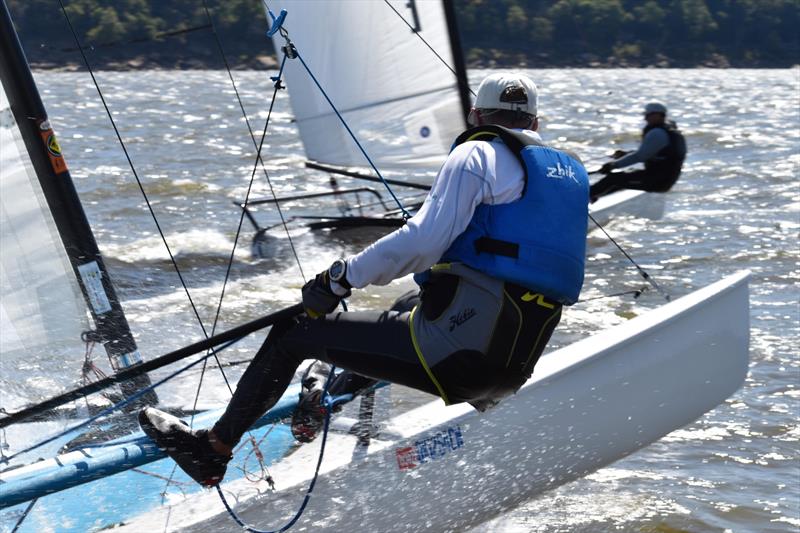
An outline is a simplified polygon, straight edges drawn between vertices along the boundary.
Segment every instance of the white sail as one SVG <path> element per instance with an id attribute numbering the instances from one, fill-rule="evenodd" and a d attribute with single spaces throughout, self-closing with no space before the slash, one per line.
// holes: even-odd
<path id="1" fill-rule="evenodd" d="M 81 346 L 80 333 L 89 329 L 86 306 L 43 194 L 20 132 L 10 108 L 5 86 L 0 95 L 0 365 L 16 364 L 15 352 L 26 354 L 29 361 Z"/>
<path id="2" fill-rule="evenodd" d="M 455 76 L 385 2 L 374 0 L 339 2 L 325 2 L 310 0 L 286 0 L 279 5 L 289 11 L 284 25 L 303 59 L 378 167 L 426 164 L 443 159 L 456 135 L 465 128 Z M 366 166 L 367 162 L 298 59 L 288 59 L 285 68 L 285 78 L 294 114 L 307 157 L 313 161 L 342 166 Z M 411 25 L 418 24 L 419 33 L 452 68 L 454 63 L 442 1 L 391 0 L 391 4 Z M 273 39 L 278 51 L 285 42 L 277 33 Z"/>

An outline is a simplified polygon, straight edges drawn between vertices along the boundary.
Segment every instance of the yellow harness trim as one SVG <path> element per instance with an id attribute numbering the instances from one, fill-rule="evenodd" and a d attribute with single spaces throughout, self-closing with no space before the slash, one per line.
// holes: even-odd
<path id="1" fill-rule="evenodd" d="M 464 142 L 466 142 L 474 140 L 478 138 L 479 137 L 489 135 L 495 137 L 500 137 L 497 133 L 485 131 L 480 131 L 476 133 L 467 138 Z"/>
<path id="2" fill-rule="evenodd" d="M 523 323 L 523 316 L 521 311 L 518 305 L 514 302 L 512 297 L 504 290 L 504 294 L 508 300 L 513 306 L 517 313 L 519 317 L 519 322 L 516 334 L 507 361 L 506 368 L 508 368 L 510 364 L 511 359 L 514 353 L 519 336 L 520 335 Z"/>
<path id="3" fill-rule="evenodd" d="M 543 295 L 538 293 L 534 293 L 526 292 L 521 298 L 522 301 L 529 302 L 532 300 L 536 299 L 536 304 L 542 307 L 549 309 L 554 309 L 556 305 L 546 302 Z"/>
<path id="4" fill-rule="evenodd" d="M 435 377 L 427 363 L 421 351 L 415 333 L 413 324 L 414 322 L 414 317 L 418 307 L 416 305 L 412 310 L 410 315 L 409 322 L 410 331 L 412 343 L 416 353 L 424 369 L 441 396 L 445 403 L 445 405 L 450 405 L 450 402 L 442 386 Z"/>
<path id="5" fill-rule="evenodd" d="M 552 321 L 556 316 L 560 316 L 558 312 L 554 312 L 551 316 L 542 326 L 536 340 L 528 357 L 526 361 L 525 366 L 529 363 L 531 358 L 532 358 L 533 354 L 541 339 L 542 335 L 550 321 Z"/>

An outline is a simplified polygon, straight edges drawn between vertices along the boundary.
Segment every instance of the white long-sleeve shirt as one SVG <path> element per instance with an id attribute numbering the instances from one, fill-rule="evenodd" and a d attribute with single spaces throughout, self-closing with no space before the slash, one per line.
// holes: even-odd
<path id="1" fill-rule="evenodd" d="M 519 199 L 524 187 L 524 171 L 517 157 L 500 140 L 492 142 L 476 141 L 464 142 L 452 151 L 438 173 L 420 210 L 402 227 L 378 240 L 359 253 L 347 259 L 347 280 L 353 287 L 362 288 L 371 284 L 384 285 L 397 278 L 426 270 L 438 261 L 456 238 L 467 228 L 478 204 L 504 204 Z M 523 130 L 533 140 L 541 142 L 539 135 L 533 131 Z"/>

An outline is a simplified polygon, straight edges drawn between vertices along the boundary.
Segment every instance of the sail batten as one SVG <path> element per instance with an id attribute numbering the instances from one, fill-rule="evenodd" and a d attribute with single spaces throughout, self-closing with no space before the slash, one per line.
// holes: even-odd
<path id="1" fill-rule="evenodd" d="M 348 113 L 373 108 L 380 107 L 389 104 L 411 100 L 421 97 L 437 93 L 445 93 L 454 90 L 457 86 L 444 86 L 407 95 L 400 96 L 362 104 L 356 107 L 345 109 L 339 109 L 339 113 Z M 335 111 L 307 117 L 299 115 L 295 115 L 295 121 L 298 122 L 333 116 L 335 116 Z"/>

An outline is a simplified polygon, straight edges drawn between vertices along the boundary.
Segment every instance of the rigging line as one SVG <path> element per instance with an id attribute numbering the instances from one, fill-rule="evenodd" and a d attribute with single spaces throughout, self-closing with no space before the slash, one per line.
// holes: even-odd
<path id="1" fill-rule="evenodd" d="M 590 212 L 589 217 L 592 221 L 606 236 L 623 254 L 635 267 L 643 278 L 660 294 L 664 297 L 667 302 L 671 302 L 671 296 L 659 286 L 655 280 L 640 266 L 606 230 L 593 216 Z"/>
<path id="2" fill-rule="evenodd" d="M 225 67 L 256 152 L 256 159 L 254 163 L 244 201 L 245 207 L 249 200 L 256 173 L 260 164 L 263 170 L 273 197 L 277 199 L 268 171 L 261 156 L 261 152 L 271 117 L 278 91 L 286 57 L 284 56 L 275 84 L 271 102 L 260 141 L 257 142 L 234 78 L 206 0 L 203 0 L 203 7 L 222 60 Z M 237 247 L 246 211 L 243 209 L 240 216 L 219 299 L 212 326 L 212 335 L 216 331 Z M 285 218 L 277 200 L 276 207 L 302 278 L 305 283 L 305 275 Z M 207 358 L 203 363 L 194 399 L 193 410 L 195 412 L 199 398 L 208 362 Z M 215 358 L 217 367 L 221 373 L 231 395 L 234 393 L 219 359 Z M 175 471 L 174 467 L 166 484 L 171 481 Z M 190 420 L 190 428 L 194 423 L 194 413 Z"/>
<path id="3" fill-rule="evenodd" d="M 134 402 L 147 393 L 179 375 L 192 367 L 236 343 L 240 341 L 243 337 L 239 337 L 228 342 L 222 345 L 211 353 L 205 355 L 173 372 L 162 379 L 148 386 L 143 388 L 121 401 L 101 411 L 88 419 L 47 438 L 24 449 L 8 456 L 4 457 L 0 462 L 8 463 L 13 459 L 21 455 L 39 448 L 71 433 L 84 428 L 101 418 L 106 416 Z"/>
<path id="4" fill-rule="evenodd" d="M 280 81 L 284 67 L 285 57 L 281 64 L 275 85 L 272 100 L 262 135 L 259 143 L 256 142 L 255 136 L 239 93 L 230 67 L 215 25 L 208 9 L 206 0 L 203 0 L 203 5 L 217 45 L 229 76 L 236 97 L 255 149 L 257 158 L 256 165 L 260 163 L 273 196 L 277 198 L 265 164 L 261 156 L 261 151 L 275 100 L 280 86 Z M 276 207 L 280 218 L 286 230 L 287 237 L 294 256 L 300 270 L 301 276 L 305 282 L 305 276 L 293 240 L 287 227 L 285 217 L 277 200 Z M 246 206 L 255 173 L 255 169 L 251 176 L 250 185 L 244 202 Z M 239 230 L 243 222 L 244 212 L 239 221 Z M 237 240 L 233 243 L 235 248 Z M 237 230 L 237 239 L 239 235 Z M 231 263 L 233 258 L 232 254 Z"/>
<path id="5" fill-rule="evenodd" d="M 188 288 L 175 259 L 152 206 L 146 193 L 124 142 L 118 129 L 86 55 L 84 49 L 79 40 L 75 29 L 64 6 L 63 0 L 58 0 L 60 7 L 96 89 L 120 144 L 136 181 L 141 192 L 163 242 L 167 250 L 168 254 L 185 292 L 194 313 L 205 337 L 209 337 L 198 311 L 192 299 Z"/>
<path id="6" fill-rule="evenodd" d="M 449 70 L 458 78 L 458 74 L 456 72 L 438 52 L 429 44 L 415 28 L 415 27 L 406 20 L 388 0 L 384 0 L 384 3 L 391 8 L 394 12 L 411 30 L 433 53 L 445 66 Z M 473 97 L 477 97 L 476 93 L 470 88 L 469 90 Z"/>
<path id="7" fill-rule="evenodd" d="M 291 250 L 299 269 L 302 278 L 305 283 L 306 277 L 304 273 L 294 241 L 291 237 L 288 224 L 293 218 L 286 218 L 280 205 L 280 202 L 276 193 L 271 179 L 267 176 L 267 182 L 271 194 L 275 200 L 275 205 L 278 212 L 280 220 L 289 241 Z M 264 128 L 260 142 L 257 148 L 260 156 L 266 134 L 270 116 L 272 112 L 275 100 L 275 96 L 279 88 L 280 78 L 276 82 L 276 86 L 270 106 L 268 114 L 268 118 Z M 246 207 L 248 198 L 245 198 L 243 205 Z M 246 214 L 243 208 L 241 217 L 243 218 Z M 282 73 L 285 56 L 281 68 Z M 269 228 L 277 227 L 277 223 Z M 248 189 L 248 197 L 250 190 Z"/>
<path id="8" fill-rule="evenodd" d="M 232 86 L 244 118 L 252 141 L 257 152 L 253 170 L 250 179 L 244 203 L 246 205 L 250 195 L 256 172 L 260 162 L 269 183 L 269 176 L 260 154 L 266 133 L 279 84 L 276 85 L 260 144 L 256 144 L 255 137 L 233 76 L 230 66 L 213 22 L 206 0 L 203 0 L 203 7 Z M 244 212 L 242 212 L 238 224 L 231 253 L 228 261 L 218 304 L 212 326 L 211 335 L 213 336 L 217 327 L 227 287 L 244 218 Z M 194 401 L 194 412 L 199 398 L 200 391 L 208 361 L 204 361 Z M 234 394 L 220 361 L 217 359 L 217 367 L 222 374 L 229 392 Z M 287 234 L 302 276 L 303 272 L 287 227 Z M 277 207 L 283 221 L 284 216 Z M 282 73 L 283 63 L 278 76 Z M 194 415 L 190 418 L 193 422 Z"/>
<path id="9" fill-rule="evenodd" d="M 169 489 L 172 484 L 174 480 L 173 479 L 177 469 L 177 463 L 174 463 L 171 470 L 168 480 L 165 484 L 164 487 L 160 493 L 161 497 L 162 505 L 165 504 Z M 165 532 L 167 531 L 167 527 L 169 522 L 170 516 L 168 511 L 165 521 Z M 183 491 L 179 486 L 179 490 L 183 493 Z"/>
<path id="10" fill-rule="evenodd" d="M 16 533 L 22 525 L 25 520 L 34 506 L 38 501 L 39 498 L 34 498 L 23 512 L 15 525 L 11 531 L 11 533 Z"/>
<path id="11" fill-rule="evenodd" d="M 610 294 L 587 298 L 579 300 L 576 304 L 591 301 L 609 298 L 629 295 L 633 295 L 634 299 L 638 298 L 645 291 L 647 287 L 640 288 L 642 289 L 623 291 L 619 292 Z"/>
<path id="12" fill-rule="evenodd" d="M 163 32 L 155 33 L 152 37 L 148 36 L 125 40 L 108 41 L 94 44 L 90 42 L 83 46 L 90 49 L 103 48 L 126 44 L 134 44 L 148 42 L 159 41 L 167 37 L 173 37 L 210 28 L 208 24 L 183 28 Z M 79 49 L 75 47 L 66 47 L 55 50 L 59 52 L 73 52 Z"/>
<path id="13" fill-rule="evenodd" d="M 217 46 L 224 64 L 254 147 L 256 151 L 256 159 L 244 201 L 245 207 L 249 199 L 256 172 L 260 163 L 273 196 L 278 200 L 265 164 L 261 156 L 261 152 L 266 135 L 277 93 L 280 87 L 280 82 L 285 62 L 285 57 L 281 64 L 275 85 L 271 102 L 261 139 L 257 142 L 246 111 L 217 31 L 209 10 L 206 0 L 203 0 L 203 6 Z M 224 281 L 216 314 L 212 328 L 212 334 L 217 325 L 229 276 L 245 215 L 242 210 L 239 221 Z M 288 240 L 302 277 L 305 282 L 305 276 L 292 238 L 288 229 L 284 215 L 277 200 L 276 202 L 276 207 L 280 218 L 285 229 Z"/>
<path id="14" fill-rule="evenodd" d="M 277 94 L 280 87 L 280 78 L 282 74 L 285 63 L 286 57 L 284 56 L 275 86 L 272 99 L 259 145 L 257 147 L 257 158 L 252 171 L 249 185 L 245 200 L 245 206 L 249 196 L 258 166 L 261 151 L 266 135 Z M 229 277 L 234 257 L 237 242 L 240 235 L 244 216 L 244 211 L 240 218 L 230 258 L 228 264 L 225 278 L 214 322 L 214 328 L 216 327 L 222 305 L 225 292 L 225 288 Z M 215 361 L 223 376 L 230 393 L 234 393 L 228 381 L 219 359 L 215 357 Z M 305 283 L 305 276 L 297 253 L 292 242 L 291 246 L 302 277 Z M 202 383 L 203 377 L 206 367 L 206 363 L 204 363 L 195 399 L 195 409 L 199 396 L 199 388 Z M 272 183 L 268 177 L 268 183 L 273 197 L 276 197 Z M 282 223 L 288 235 L 289 231 L 286 222 L 281 214 Z"/>
<path id="15" fill-rule="evenodd" d="M 65 8 L 63 1 L 59 0 L 62 11 L 78 48 L 102 102 L 123 151 L 160 235 L 192 309 L 204 335 L 207 339 L 209 336 L 192 298 L 187 285 L 179 268 L 148 197 L 140 180 L 130 156 L 93 72 L 87 57 Z M 232 393 L 232 388 L 216 354 L 215 350 L 207 355 L 213 355 L 222 374 L 223 379 L 228 389 Z M 203 364 L 204 370 L 207 364 L 207 359 L 203 358 Z M 213 326 L 217 324 L 216 318 Z M 197 396 L 199 398 L 199 389 Z"/>
<path id="16" fill-rule="evenodd" d="M 349 126 L 308 66 L 301 55 L 296 49 L 292 43 L 286 46 L 291 46 L 294 50 L 297 57 L 309 75 L 337 116 L 357 146 L 379 178 L 380 178 L 387 190 L 402 212 L 404 220 L 410 218 L 411 216 L 378 169 Z"/>

